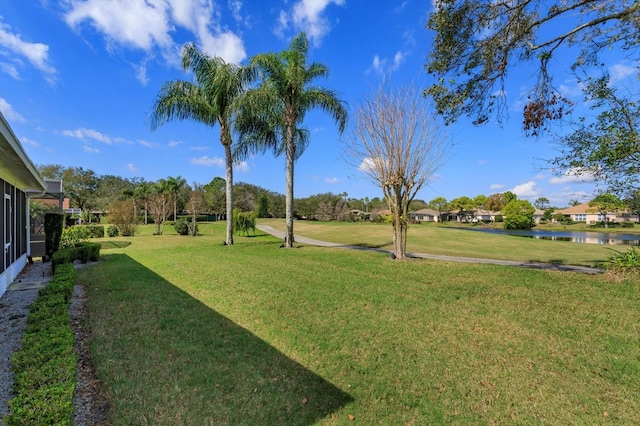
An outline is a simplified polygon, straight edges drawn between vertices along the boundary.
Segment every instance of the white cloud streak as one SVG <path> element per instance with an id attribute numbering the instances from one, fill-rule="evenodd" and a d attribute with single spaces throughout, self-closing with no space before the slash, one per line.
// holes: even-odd
<path id="1" fill-rule="evenodd" d="M 0 98 L 0 110 L 4 116 L 7 120 L 19 123 L 25 123 L 26 119 L 22 115 L 15 111 L 12 105 L 7 102 L 4 98 Z"/>
<path id="2" fill-rule="evenodd" d="M 330 32 L 332 26 L 329 20 L 325 15 L 325 11 L 329 6 L 333 4 L 340 6 L 345 5 L 345 0 L 298 0 L 289 11 L 281 11 L 279 17 L 276 29 L 276 34 L 280 35 L 291 25 L 295 31 L 305 31 L 308 37 L 315 46 L 320 45 L 323 37 Z"/>
<path id="3" fill-rule="evenodd" d="M 568 169 L 563 175 L 559 176 L 555 176 L 551 178 L 548 182 L 555 185 L 557 184 L 580 183 L 589 183 L 594 181 L 593 174 L 587 171 L 581 171 L 577 169 Z"/>
<path id="4" fill-rule="evenodd" d="M 536 184 L 533 180 L 522 184 L 518 185 L 509 190 L 516 195 L 521 198 L 531 197 L 535 197 L 540 194 L 540 190 L 536 188 Z"/>
<path id="5" fill-rule="evenodd" d="M 194 165 L 215 166 L 223 168 L 225 167 L 225 160 L 219 157 L 213 157 L 203 156 L 196 158 L 191 158 L 190 163 Z"/>
<path id="6" fill-rule="evenodd" d="M 63 130 L 62 133 L 65 136 L 74 138 L 82 140 L 92 139 L 106 144 L 110 144 L 113 142 L 110 137 L 92 129 L 83 128 L 79 128 L 74 130 Z"/>
<path id="7" fill-rule="evenodd" d="M 173 38 L 178 29 L 189 31 L 196 40 L 200 48 L 209 55 L 222 57 L 227 62 L 240 63 L 246 56 L 243 42 L 239 36 L 221 26 L 221 16 L 215 2 L 207 0 L 68 0 L 69 7 L 63 19 L 73 29 L 80 32 L 84 26 L 90 26 L 104 37 L 108 51 L 115 51 L 121 47 L 145 51 L 147 57 L 134 67 L 137 79 L 143 84 L 149 83 L 146 71 L 148 60 L 158 53 L 170 64 L 179 67 L 180 44 Z M 240 13 L 241 2 L 231 1 L 233 17 Z"/>
<path id="8" fill-rule="evenodd" d="M 47 44 L 30 42 L 23 40 L 21 34 L 15 33 L 11 31 L 11 27 L 5 24 L 0 21 L 0 54 L 6 58 L 10 63 L 4 63 L 0 70 L 16 79 L 20 79 L 17 67 L 21 64 L 20 58 L 25 59 L 33 66 L 41 71 L 45 74 L 45 78 L 49 84 L 54 84 L 56 80 L 56 70 L 51 64 L 49 58 L 49 47 Z"/>

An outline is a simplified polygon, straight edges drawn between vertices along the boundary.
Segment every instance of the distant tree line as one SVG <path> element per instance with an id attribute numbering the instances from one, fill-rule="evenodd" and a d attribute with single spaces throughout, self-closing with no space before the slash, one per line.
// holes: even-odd
<path id="1" fill-rule="evenodd" d="M 70 207 L 82 209 L 85 223 L 91 221 L 91 214 L 102 213 L 118 210 L 124 215 L 128 214 L 138 218 L 141 223 L 156 223 L 156 233 L 162 233 L 162 227 L 166 221 L 172 221 L 181 216 L 207 215 L 216 220 L 226 220 L 225 181 L 222 177 L 216 177 L 206 184 L 193 183 L 189 184 L 181 176 L 164 178 L 156 181 L 148 181 L 140 177 L 126 178 L 114 175 L 97 175 L 94 171 L 80 167 L 65 167 L 61 165 L 41 165 L 37 167 L 44 178 L 62 178 L 64 194 L 70 201 Z M 388 207 L 384 197 L 362 198 L 349 197 L 347 193 L 334 193 L 329 192 L 296 199 L 294 215 L 298 220 L 341 221 L 356 221 L 388 214 Z M 412 200 L 409 211 L 431 208 L 440 214 L 456 210 L 462 215 L 477 209 L 502 212 L 511 201 L 518 201 L 517 196 L 509 191 L 489 195 L 463 196 L 448 200 L 440 195 L 429 201 Z M 255 212 L 258 218 L 285 218 L 285 195 L 248 183 L 240 182 L 233 185 L 235 209 L 241 212 Z M 632 196 L 622 200 L 609 195 L 595 197 L 593 210 L 600 208 L 618 210 L 626 209 L 632 215 L 640 215 L 640 190 Z M 540 197 L 531 206 L 545 211 L 545 219 L 552 220 L 554 211 L 567 206 L 552 206 L 548 198 Z M 576 200 L 572 200 L 569 205 L 581 204 Z"/>

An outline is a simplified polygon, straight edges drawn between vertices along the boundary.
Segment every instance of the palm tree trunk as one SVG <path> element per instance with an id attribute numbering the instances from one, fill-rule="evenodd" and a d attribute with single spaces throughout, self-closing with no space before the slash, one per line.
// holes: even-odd
<path id="1" fill-rule="evenodd" d="M 292 249 L 294 240 L 293 219 L 294 190 L 293 186 L 294 182 L 294 173 L 295 147 L 293 141 L 293 126 L 287 126 L 286 157 L 286 203 L 285 207 L 286 225 L 286 242 L 285 246 Z"/>
<path id="2" fill-rule="evenodd" d="M 225 153 L 226 175 L 226 245 L 233 245 L 233 162 L 230 143 L 223 143 Z"/>

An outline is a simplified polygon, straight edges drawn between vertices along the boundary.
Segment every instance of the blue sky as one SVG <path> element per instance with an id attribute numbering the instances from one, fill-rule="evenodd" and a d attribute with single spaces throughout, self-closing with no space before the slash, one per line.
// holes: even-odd
<path id="1" fill-rule="evenodd" d="M 311 43 L 309 61 L 325 63 L 332 71 L 328 79 L 316 82 L 336 91 L 352 107 L 378 83 L 382 75 L 389 75 L 393 82 L 403 83 L 415 80 L 425 88 L 429 78 L 423 70 L 432 36 L 424 27 L 432 5 L 430 1 L 300 0 L 247 1 L 235 0 L 0 0 L 0 107 L 34 164 L 60 164 L 94 170 L 99 175 L 111 174 L 152 180 L 180 175 L 189 182 L 207 183 L 217 176 L 224 176 L 223 152 L 217 130 L 192 122 L 173 121 L 152 132 L 147 117 L 160 86 L 168 80 L 191 79 L 179 67 L 180 47 L 193 41 L 206 52 L 239 63 L 258 53 L 284 50 L 299 31 L 306 31 Z M 556 156 L 551 143 L 544 139 L 527 139 L 520 130 L 522 94 L 533 84 L 527 73 L 515 73 L 509 84 L 508 97 L 510 120 L 501 127 L 495 124 L 475 128 L 464 119 L 446 129 L 455 146 L 434 181 L 416 196 L 427 201 L 441 195 L 449 200 L 462 196 L 488 195 L 509 190 L 530 201 L 543 196 L 561 208 L 574 199 L 586 201 L 593 197 L 594 185 L 571 176 L 552 176 L 543 160 Z M 324 192 L 343 193 L 355 198 L 381 196 L 381 191 L 345 160 L 343 141 L 330 117 L 321 112 L 308 113 L 305 123 L 312 133 L 310 146 L 296 165 L 295 197 L 303 197 Z M 268 154 L 248 159 L 235 167 L 234 181 L 254 184 L 284 194 L 284 159 Z M 623 62 L 611 64 L 611 71 L 628 76 L 632 69 Z M 564 91 L 578 101 L 582 98 L 568 76 Z"/>

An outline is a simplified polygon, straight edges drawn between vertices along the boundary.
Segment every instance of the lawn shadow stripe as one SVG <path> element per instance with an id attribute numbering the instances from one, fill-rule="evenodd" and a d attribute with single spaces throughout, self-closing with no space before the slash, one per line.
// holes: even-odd
<path id="1" fill-rule="evenodd" d="M 91 346 L 104 349 L 104 353 L 95 353 L 96 367 L 108 390 L 113 407 L 116 423 L 126 418 L 146 419 L 155 424 L 204 424 L 211 421 L 234 424 L 284 424 L 311 425 L 355 400 L 351 396 L 247 330 L 209 307 L 125 254 L 110 254 L 95 272 L 102 276 L 99 286 L 88 283 L 92 329 L 100 343 Z M 91 305 L 91 293 L 104 292 L 99 297 L 103 306 Z M 117 307 L 117 313 L 108 307 Z"/>

